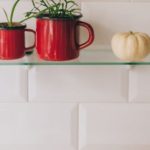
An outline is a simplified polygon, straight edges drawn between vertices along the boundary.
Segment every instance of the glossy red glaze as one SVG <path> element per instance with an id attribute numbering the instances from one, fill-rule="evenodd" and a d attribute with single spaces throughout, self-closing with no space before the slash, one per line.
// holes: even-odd
<path id="1" fill-rule="evenodd" d="M 36 46 L 38 54 L 39 55 L 41 59 L 52 61 L 62 61 L 74 59 L 78 57 L 79 55 L 80 49 L 82 49 L 90 45 L 94 40 L 94 31 L 92 27 L 87 23 L 79 21 L 79 19 L 50 19 L 38 18 L 36 24 L 37 27 L 36 32 Z M 89 37 L 87 41 L 87 42 L 84 43 L 80 45 L 79 42 L 80 32 L 78 27 L 80 26 L 81 26 L 85 27 L 88 31 L 89 33 Z"/>
<path id="2" fill-rule="evenodd" d="M 0 29 L 0 59 L 8 60 L 21 58 L 22 57 L 25 55 L 25 52 L 30 50 L 34 48 L 35 46 L 35 42 L 33 46 L 26 48 L 25 45 L 25 31 L 34 33 L 35 35 L 35 31 L 34 31 L 30 29 Z"/>

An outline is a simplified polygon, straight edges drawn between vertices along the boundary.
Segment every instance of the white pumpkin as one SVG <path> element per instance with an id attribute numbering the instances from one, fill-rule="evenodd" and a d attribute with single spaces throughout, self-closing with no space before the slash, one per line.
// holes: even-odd
<path id="1" fill-rule="evenodd" d="M 128 32 L 126 33 L 119 33 L 115 35 L 114 36 L 112 39 L 112 49 L 115 55 L 122 60 L 129 61 L 139 61 L 146 57 L 150 52 L 150 38 L 147 34 L 138 32 Z"/>

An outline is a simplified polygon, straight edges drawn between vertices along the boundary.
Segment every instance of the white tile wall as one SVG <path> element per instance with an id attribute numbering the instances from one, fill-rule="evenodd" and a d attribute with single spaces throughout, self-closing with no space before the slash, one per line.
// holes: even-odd
<path id="1" fill-rule="evenodd" d="M 47 150 L 51 149 L 56 150 L 140 150 L 150 150 L 150 124 L 149 117 L 150 113 L 149 70 L 148 66 L 135 67 L 130 72 L 124 67 L 108 67 L 96 66 L 98 67 L 86 66 L 79 67 L 75 66 L 71 67 L 54 66 L 33 68 L 29 71 L 14 67 L 4 67 L 0 66 L 0 102 L 6 102 L 0 104 L 0 149 L 5 150 Z M 150 33 L 150 21 L 149 17 L 150 11 L 150 0 L 81 0 L 82 11 L 84 15 L 83 19 L 93 25 L 96 35 L 95 43 L 89 48 L 97 48 L 110 47 L 110 41 L 113 34 L 120 31 L 126 31 L 130 30 Z M 15 19 L 19 21 L 26 9 L 31 7 L 29 0 L 22 0 L 22 4 L 18 6 Z M 9 10 L 14 0 L 1 0 L 0 5 Z M 27 22 L 29 28 L 35 28 L 35 19 Z M 83 31 L 82 40 L 86 40 L 86 31 Z M 33 42 L 33 38 L 28 36 L 27 43 Z M 4 17 L 1 11 L 0 16 L 0 21 L 4 21 Z M 28 102 L 29 103 L 19 103 L 17 102 Z M 78 103 L 80 107 L 78 110 Z M 149 102 L 144 104 L 144 102 Z"/>
<path id="2" fill-rule="evenodd" d="M 28 83 L 28 74 L 27 70 L 23 67 L 7 66 L 0 66 L 0 102 L 27 102 L 28 98 L 28 91 L 27 87 Z"/>
<path id="3" fill-rule="evenodd" d="M 150 132 L 149 128 L 150 124 L 149 116 L 150 112 L 150 105 L 148 104 L 82 104 L 80 105 L 79 126 L 79 149 L 82 150 L 136 150 L 134 149 L 141 150 L 146 150 L 150 149 Z"/>
<path id="4" fill-rule="evenodd" d="M 149 71 L 150 67 L 148 66 L 145 67 L 141 66 L 137 66 L 139 67 L 135 67 L 131 70 L 130 71 L 129 92 L 129 100 L 132 102 L 150 102 L 150 83 L 149 85 L 150 81 L 150 69 Z"/>
<path id="5" fill-rule="evenodd" d="M 0 104 L 0 149 L 3 150 L 21 150 L 19 149 L 26 150 L 47 150 L 51 149 L 56 150 L 77 150 L 77 131 L 78 123 L 77 119 L 78 113 L 78 108 L 76 104 Z"/>
<path id="6" fill-rule="evenodd" d="M 44 101 L 54 102 L 58 101 L 59 102 L 124 102 L 128 100 L 128 70 L 125 69 L 121 67 L 103 66 L 64 66 L 66 67 L 60 66 L 52 66 L 48 67 L 37 67 L 32 69 L 29 74 L 29 101 L 35 101 L 46 102 Z"/>

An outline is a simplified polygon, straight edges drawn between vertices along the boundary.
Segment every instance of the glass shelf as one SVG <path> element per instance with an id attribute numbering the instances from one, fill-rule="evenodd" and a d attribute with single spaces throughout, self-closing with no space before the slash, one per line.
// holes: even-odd
<path id="1" fill-rule="evenodd" d="M 75 60 L 59 62 L 49 61 L 44 61 L 38 58 L 38 57 L 35 51 L 34 55 L 26 56 L 20 59 L 7 61 L 5 60 L 0 60 L 0 66 L 4 65 L 8 66 L 13 65 L 22 65 L 26 66 L 35 65 L 43 66 L 53 65 L 150 65 L 150 56 L 147 57 L 144 61 L 138 62 L 127 62 L 121 61 L 115 56 L 111 50 L 82 50 L 79 58 L 75 59 Z"/>

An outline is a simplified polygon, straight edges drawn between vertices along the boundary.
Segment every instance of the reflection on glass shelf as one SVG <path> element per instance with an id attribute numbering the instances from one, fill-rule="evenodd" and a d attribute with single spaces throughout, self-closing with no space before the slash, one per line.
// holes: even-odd
<path id="1" fill-rule="evenodd" d="M 74 60 L 68 61 L 59 62 L 51 61 L 44 61 L 39 58 L 38 57 L 36 53 L 30 56 L 26 56 L 23 58 L 15 60 L 0 60 L 0 65 L 150 65 L 150 56 L 147 57 L 144 61 L 138 62 L 125 62 L 121 61 L 115 56 L 111 50 L 82 50 L 80 54 L 80 57 Z"/>

